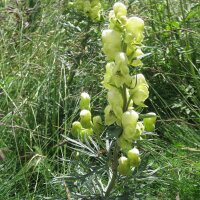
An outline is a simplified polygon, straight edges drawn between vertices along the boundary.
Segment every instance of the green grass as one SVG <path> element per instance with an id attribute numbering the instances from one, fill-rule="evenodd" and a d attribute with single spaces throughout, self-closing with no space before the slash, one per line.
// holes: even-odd
<path id="1" fill-rule="evenodd" d="M 153 187 L 158 189 L 153 191 L 155 196 L 159 199 L 174 199 L 178 194 L 181 199 L 198 199 L 199 197 L 200 176 L 199 171 L 199 157 L 200 153 L 199 149 L 200 141 L 200 137 L 197 130 L 184 124 L 174 124 L 173 122 L 168 125 L 164 125 L 160 127 L 160 132 L 162 140 L 160 140 L 159 144 L 159 153 L 157 152 L 158 156 L 154 156 L 153 162 L 155 162 L 156 166 L 160 168 L 157 175 L 159 178 Z"/>

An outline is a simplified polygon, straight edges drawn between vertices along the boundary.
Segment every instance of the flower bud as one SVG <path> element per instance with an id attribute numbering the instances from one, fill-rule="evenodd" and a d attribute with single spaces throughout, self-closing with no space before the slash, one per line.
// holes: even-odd
<path id="1" fill-rule="evenodd" d="M 136 126 L 136 130 L 134 134 L 133 135 L 133 139 L 135 140 L 139 140 L 141 135 L 144 130 L 144 126 L 142 122 L 137 122 Z"/>
<path id="2" fill-rule="evenodd" d="M 138 167 L 141 161 L 140 157 L 139 156 L 139 150 L 136 148 L 132 148 L 134 149 L 129 150 L 127 154 L 127 156 L 129 160 L 131 166 L 134 167 Z"/>
<path id="3" fill-rule="evenodd" d="M 130 168 L 129 161 L 125 156 L 121 156 L 118 161 L 119 164 L 117 169 L 120 174 L 125 176 L 129 174 L 130 172 Z"/>
<path id="4" fill-rule="evenodd" d="M 105 43 L 109 44 L 112 44 L 112 46 L 120 46 L 121 44 L 121 34 L 118 32 L 111 29 L 105 29 L 107 30 L 103 30 L 102 35 L 102 40 L 105 45 Z"/>
<path id="5" fill-rule="evenodd" d="M 97 116 L 93 117 L 93 127 L 94 133 L 99 134 L 101 134 L 103 130 L 103 125 L 102 120 L 100 116 Z"/>
<path id="6" fill-rule="evenodd" d="M 127 19 L 126 28 L 125 42 L 128 44 L 129 43 L 133 43 L 131 42 L 137 43 L 141 43 L 143 39 L 144 22 L 141 18 L 137 17 L 132 17 Z"/>
<path id="7" fill-rule="evenodd" d="M 90 127 L 89 129 L 85 129 L 81 130 L 80 135 L 80 140 L 83 141 L 84 141 L 85 137 L 86 138 L 88 139 L 90 135 L 90 138 L 93 134 L 93 131 Z"/>
<path id="8" fill-rule="evenodd" d="M 81 110 L 86 109 L 86 110 L 90 110 L 90 97 L 88 93 L 84 92 L 82 93 L 81 94 L 80 106 Z"/>
<path id="9" fill-rule="evenodd" d="M 80 112 L 80 116 L 81 120 L 80 120 L 82 127 L 88 129 L 86 128 L 91 128 L 92 126 L 91 118 L 91 114 L 89 110 L 83 110 Z"/>
<path id="10" fill-rule="evenodd" d="M 156 120 L 157 117 L 155 113 L 151 112 L 152 113 L 148 113 L 147 115 L 151 115 L 151 117 L 148 117 L 143 119 L 145 130 L 145 131 L 152 132 L 155 130 L 155 126 Z"/>
<path id="11" fill-rule="evenodd" d="M 80 122 L 76 121 L 74 122 L 73 122 L 71 131 L 73 136 L 75 137 L 79 137 L 78 136 L 82 128 L 82 126 Z"/>
<path id="12" fill-rule="evenodd" d="M 127 8 L 126 7 L 123 3 L 119 2 L 116 2 L 113 7 L 114 12 L 116 17 L 119 18 L 122 16 L 126 16 L 127 12 Z"/>
<path id="13" fill-rule="evenodd" d="M 109 29 L 102 31 L 103 52 L 106 54 L 108 60 L 114 60 L 116 53 L 121 51 L 121 34 L 119 32 Z"/>
<path id="14" fill-rule="evenodd" d="M 137 17 L 131 17 L 127 20 L 126 29 L 126 30 L 133 33 L 138 32 L 143 32 L 144 28 L 144 22 L 141 18 Z"/>
<path id="15" fill-rule="evenodd" d="M 123 113 L 122 118 L 122 122 L 123 128 L 125 128 L 129 126 L 134 127 L 135 127 L 139 116 L 138 117 L 138 113 L 133 110 L 129 110 L 131 111 L 127 111 Z"/>

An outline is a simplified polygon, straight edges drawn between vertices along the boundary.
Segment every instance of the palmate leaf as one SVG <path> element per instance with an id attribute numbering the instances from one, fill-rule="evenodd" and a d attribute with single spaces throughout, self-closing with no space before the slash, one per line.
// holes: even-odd
<path id="1" fill-rule="evenodd" d="M 85 145 L 83 142 L 75 140 L 64 135 L 62 135 L 65 139 L 65 143 L 71 144 L 71 146 L 68 145 L 67 147 L 71 149 L 75 150 L 79 152 L 81 152 L 91 157 L 98 157 L 99 153 L 99 148 L 95 141 L 90 137 L 88 137 L 88 139 L 86 137 L 84 138 L 86 143 Z M 91 145 L 89 141 L 88 140 L 89 139 L 93 145 L 93 148 Z"/>
<path id="2" fill-rule="evenodd" d="M 72 196 L 76 199 L 80 198 L 85 199 L 97 199 L 98 195 L 102 197 L 105 191 L 105 187 L 103 183 L 103 179 L 106 175 L 107 170 L 108 166 L 106 159 L 100 155 L 100 148 L 98 144 L 90 137 L 84 137 L 84 143 L 73 139 L 63 135 L 63 138 L 66 140 L 61 144 L 67 144 L 67 148 L 80 152 L 80 154 L 77 159 L 72 159 L 62 160 L 67 162 L 70 170 L 70 176 L 68 175 L 59 176 L 54 178 L 54 184 L 59 184 L 63 182 L 66 182 Z"/>

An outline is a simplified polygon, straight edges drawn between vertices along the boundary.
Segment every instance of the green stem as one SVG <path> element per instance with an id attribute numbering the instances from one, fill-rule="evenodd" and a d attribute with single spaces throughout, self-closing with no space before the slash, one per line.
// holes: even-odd
<path id="1" fill-rule="evenodd" d="M 112 169 L 112 176 L 108 183 L 107 188 L 105 194 L 106 199 L 110 194 L 112 190 L 115 185 L 115 183 L 117 179 L 117 175 L 118 159 L 119 147 L 117 143 L 117 142 L 116 140 L 115 145 L 113 152 L 113 156 Z M 124 104 L 123 105 L 123 112 L 126 112 L 128 107 L 127 102 L 126 87 L 124 83 L 122 90 L 122 95 Z"/>
<path id="2" fill-rule="evenodd" d="M 110 194 L 115 185 L 115 183 L 117 179 L 117 175 L 118 159 L 119 148 L 116 140 L 115 145 L 115 147 L 113 152 L 113 156 L 112 171 L 112 177 L 108 183 L 107 188 L 105 194 L 105 198 L 109 197 Z"/>

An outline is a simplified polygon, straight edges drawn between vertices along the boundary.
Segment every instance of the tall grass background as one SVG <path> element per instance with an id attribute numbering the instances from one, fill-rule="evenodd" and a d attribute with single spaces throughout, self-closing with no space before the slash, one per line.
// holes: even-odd
<path id="1" fill-rule="evenodd" d="M 70 136 L 70 128 L 72 121 L 78 118 L 79 102 L 79 96 L 82 91 L 88 91 L 92 98 L 92 112 L 103 114 L 103 109 L 106 103 L 106 96 L 101 84 L 104 72 L 105 58 L 101 51 L 101 30 L 106 27 L 106 13 L 98 23 L 92 22 L 86 17 L 68 7 L 68 1 L 40 0 L 30 0 L 28 1 L 0 1 L 0 124 L 0 199 L 67 199 L 71 190 L 71 198 L 78 199 L 72 195 L 81 192 L 87 194 L 91 186 L 85 179 L 83 190 L 77 181 L 73 188 L 68 187 L 65 176 L 73 172 L 74 164 L 77 158 L 75 154 L 64 145 L 59 145 L 63 140 L 63 136 Z M 198 1 L 192 0 L 165 0 L 133 1 L 125 1 L 128 5 L 129 13 L 143 18 L 146 25 L 144 47 L 144 53 L 151 53 L 143 59 L 144 66 L 141 70 L 145 75 L 150 86 L 150 99 L 147 103 L 149 110 L 156 112 L 159 116 L 156 132 L 158 136 L 143 147 L 150 153 L 146 161 L 149 168 L 155 170 L 155 175 L 145 178 L 144 174 L 140 174 L 140 179 L 130 182 L 128 188 L 117 188 L 129 199 L 179 199 L 192 200 L 200 198 L 200 137 L 199 133 L 200 127 L 200 54 L 199 50 L 200 40 L 200 5 Z M 114 1 L 103 1 L 105 13 L 110 10 Z M 135 198 L 132 193 L 128 194 L 132 187 L 135 191 Z"/>

